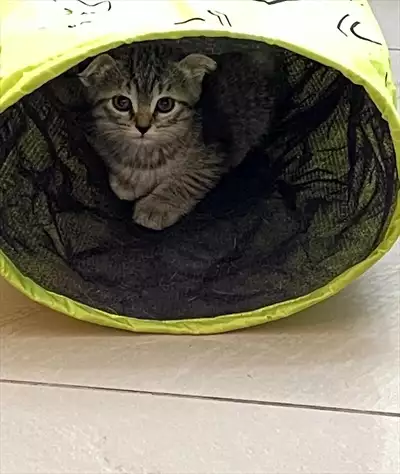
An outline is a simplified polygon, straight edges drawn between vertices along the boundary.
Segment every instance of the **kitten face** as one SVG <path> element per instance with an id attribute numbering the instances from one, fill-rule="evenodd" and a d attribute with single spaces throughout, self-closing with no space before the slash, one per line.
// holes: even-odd
<path id="1" fill-rule="evenodd" d="M 205 56 L 192 54 L 180 61 L 174 61 L 171 57 L 152 47 L 135 47 L 128 61 L 116 61 L 107 54 L 100 55 L 80 74 L 80 78 L 86 89 L 88 98 L 92 105 L 92 117 L 94 121 L 94 133 L 108 153 L 119 152 L 136 156 L 139 149 L 147 151 L 168 146 L 180 141 L 192 129 L 193 107 L 199 99 L 203 77 L 208 72 L 215 70 L 216 64 L 213 60 Z"/>

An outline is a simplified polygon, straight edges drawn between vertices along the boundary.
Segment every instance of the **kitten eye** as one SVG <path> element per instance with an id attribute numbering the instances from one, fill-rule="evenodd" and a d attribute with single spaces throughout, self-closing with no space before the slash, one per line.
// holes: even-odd
<path id="1" fill-rule="evenodd" d="M 127 112 L 131 110 L 132 108 L 132 104 L 131 100 L 127 97 L 122 95 L 117 95 L 112 98 L 112 104 L 115 109 L 121 112 Z"/>
<path id="2" fill-rule="evenodd" d="M 173 109 L 175 105 L 175 100 L 169 97 L 165 97 L 159 99 L 156 106 L 156 110 L 161 113 L 167 113 L 173 110 Z"/>

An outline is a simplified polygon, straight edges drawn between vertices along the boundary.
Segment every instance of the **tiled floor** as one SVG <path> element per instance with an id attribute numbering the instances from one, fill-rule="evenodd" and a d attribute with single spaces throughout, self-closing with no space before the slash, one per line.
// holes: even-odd
<path id="1" fill-rule="evenodd" d="M 264 473 L 351 474 L 355 473 L 396 474 L 400 472 L 400 248 L 399 242 L 392 251 L 363 277 L 337 296 L 295 317 L 250 330 L 210 337 L 180 337 L 130 334 L 86 324 L 58 315 L 29 301 L 0 280 L 1 376 L 0 474 L 73 474 L 124 473 L 193 474 Z M 392 49 L 393 70 L 400 82 L 400 3 L 396 0 L 376 0 L 373 5 Z"/>

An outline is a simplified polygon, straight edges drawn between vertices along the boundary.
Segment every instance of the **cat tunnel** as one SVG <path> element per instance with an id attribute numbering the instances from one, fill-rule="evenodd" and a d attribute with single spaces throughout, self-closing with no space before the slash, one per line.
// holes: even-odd
<path id="1" fill-rule="evenodd" d="M 398 168 L 400 161 L 400 122 L 388 51 L 377 23 L 366 0 L 325 0 L 168 1 L 8 1 L 1 1 L 0 198 L 0 274 L 31 299 L 58 311 L 85 321 L 138 332 L 202 334 L 222 332 L 257 325 L 293 314 L 337 293 L 382 257 L 399 237 L 400 223 Z M 53 91 L 56 79 L 70 77 L 84 62 L 98 54 L 136 41 L 171 40 L 190 50 L 220 55 L 232 51 L 262 50 L 265 45 L 273 45 L 282 52 L 281 75 L 286 97 L 279 105 L 273 129 L 239 167 L 231 173 L 190 214 L 174 226 L 159 232 L 144 229 L 131 222 L 131 204 L 118 200 L 108 187 L 106 172 Z"/>

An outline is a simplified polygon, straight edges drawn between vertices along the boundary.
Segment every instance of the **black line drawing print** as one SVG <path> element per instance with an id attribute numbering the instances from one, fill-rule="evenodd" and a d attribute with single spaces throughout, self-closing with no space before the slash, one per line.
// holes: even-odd
<path id="1" fill-rule="evenodd" d="M 267 5 L 274 5 L 282 3 L 289 2 L 300 1 L 298 0 L 252 0 L 261 3 L 263 3 Z"/>
<path id="2" fill-rule="evenodd" d="M 382 43 L 361 35 L 357 33 L 356 28 L 362 23 L 358 21 L 354 21 L 349 28 L 347 28 L 350 33 L 357 38 L 361 40 L 365 41 L 382 46 Z M 350 18 L 350 14 L 345 14 L 340 20 L 337 25 L 337 29 L 345 36 L 348 37 L 348 35 L 344 30 L 344 22 L 349 23 L 345 21 Z"/>
<path id="3" fill-rule="evenodd" d="M 217 11 L 207 10 L 207 13 L 215 18 L 217 18 L 219 22 L 222 26 L 227 26 L 232 27 L 232 25 L 228 15 L 222 12 Z M 175 22 L 174 25 L 181 25 L 189 23 L 195 21 L 201 21 L 203 22 L 208 21 L 204 18 L 200 17 L 195 17 L 179 22 Z"/>
<path id="4" fill-rule="evenodd" d="M 82 16 L 89 15 L 95 15 L 98 11 L 98 7 L 103 6 L 101 11 L 105 12 L 111 11 L 112 5 L 111 0 L 101 0 L 94 3 L 90 3 L 83 0 L 74 0 L 80 5 L 82 5 L 88 9 L 91 9 L 91 11 L 83 11 L 79 13 L 75 13 L 73 9 L 64 7 L 64 11 L 66 12 L 66 15 L 78 15 Z M 66 26 L 69 28 L 75 28 L 80 25 L 92 23 L 93 22 L 89 20 L 85 20 L 80 22 L 76 22 L 75 24 L 70 24 Z M 58 3 L 58 0 L 53 0 L 54 2 Z"/>
<path id="5" fill-rule="evenodd" d="M 90 21 L 83 21 L 78 24 L 80 25 L 93 23 Z M 74 25 L 68 25 L 68 28 L 75 28 L 79 25 L 76 24 L 72 24 Z"/>
<path id="6" fill-rule="evenodd" d="M 222 26 L 227 26 L 224 24 L 224 20 L 226 21 L 230 28 L 232 25 L 228 16 L 224 13 L 223 13 L 216 11 L 207 10 L 208 13 L 218 18 L 219 21 Z"/>
<path id="7" fill-rule="evenodd" d="M 179 25 L 186 24 L 193 21 L 204 21 L 202 22 L 206 21 L 205 19 L 198 17 L 194 17 L 196 18 L 192 18 L 184 21 L 174 23 L 175 25 Z"/>
<path id="8" fill-rule="evenodd" d="M 101 0 L 93 4 L 88 3 L 82 0 L 75 0 L 87 7 L 94 8 L 95 8 L 100 5 L 104 4 L 108 4 L 107 12 L 108 11 L 110 11 L 112 7 L 111 2 L 111 0 Z"/>

